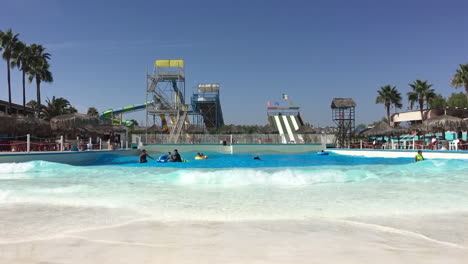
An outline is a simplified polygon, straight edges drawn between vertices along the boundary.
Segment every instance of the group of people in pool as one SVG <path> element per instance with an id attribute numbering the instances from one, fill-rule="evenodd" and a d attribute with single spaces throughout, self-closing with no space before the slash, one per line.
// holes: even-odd
<path id="1" fill-rule="evenodd" d="M 173 154 L 170 152 L 168 152 L 168 162 L 181 162 L 183 161 L 177 149 L 175 149 Z M 151 159 L 155 160 L 154 158 L 147 153 L 145 149 L 143 149 L 140 154 L 139 157 L 139 162 L 142 163 L 148 163 L 147 158 L 151 158 Z M 197 153 L 197 156 L 196 154 L 195 159 L 208 159 L 208 156 L 207 156 L 202 153 Z M 260 156 L 256 156 L 252 159 L 256 160 L 260 160 Z"/>
<path id="2" fill-rule="evenodd" d="M 168 162 L 182 162 L 182 158 L 177 149 L 174 149 L 174 154 L 173 154 L 170 152 L 168 152 Z M 154 158 L 149 155 L 146 151 L 147 150 L 143 149 L 140 154 L 139 159 L 140 157 L 139 162 L 141 163 L 145 163 L 147 162 L 147 158 L 150 158 L 154 160 Z"/>
<path id="3" fill-rule="evenodd" d="M 168 161 L 171 162 L 181 162 L 183 161 L 177 149 L 174 149 L 174 155 L 170 152 L 168 152 Z M 145 163 L 147 162 L 147 158 L 150 158 L 154 160 L 155 159 L 148 154 L 147 153 L 145 149 L 143 149 L 140 154 L 140 158 L 139 162 L 141 163 Z M 416 162 L 423 161 L 424 159 L 423 155 L 421 150 L 418 150 L 418 152 L 415 157 L 414 160 Z M 209 157 L 201 153 L 197 153 L 195 159 L 206 159 Z M 256 156 L 255 155 L 254 160 L 260 160 L 260 156 Z"/>

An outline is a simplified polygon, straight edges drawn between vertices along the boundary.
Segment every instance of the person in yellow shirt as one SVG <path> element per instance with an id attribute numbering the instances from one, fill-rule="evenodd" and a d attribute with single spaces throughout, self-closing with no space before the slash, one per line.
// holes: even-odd
<path id="1" fill-rule="evenodd" d="M 423 154 L 422 156 L 422 151 L 420 150 L 418 150 L 418 153 L 416 155 L 414 161 L 415 159 L 415 162 L 423 161 L 424 159 Z"/>

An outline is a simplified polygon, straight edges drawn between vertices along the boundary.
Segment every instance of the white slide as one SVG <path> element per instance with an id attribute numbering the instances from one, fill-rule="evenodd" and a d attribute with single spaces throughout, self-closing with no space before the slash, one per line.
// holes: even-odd
<path id="1" fill-rule="evenodd" d="M 280 120 L 278 116 L 274 116 L 275 121 L 280 135 L 282 140 L 283 145 L 284 144 L 287 143 L 286 137 L 285 137 L 284 133 Z"/>
<path id="2" fill-rule="evenodd" d="M 284 124 L 288 133 L 290 140 L 290 142 L 294 142 L 295 144 L 295 140 L 294 135 L 289 124 L 289 122 L 287 116 L 283 116 L 285 115 L 281 116 L 283 117 Z"/>
<path id="3" fill-rule="evenodd" d="M 291 115 L 290 117 L 294 128 L 294 131 L 296 131 L 300 128 L 299 127 L 297 123 L 295 116 Z M 304 141 L 302 135 L 300 135 L 298 134 L 297 136 L 299 140 L 299 143 L 303 143 Z"/>

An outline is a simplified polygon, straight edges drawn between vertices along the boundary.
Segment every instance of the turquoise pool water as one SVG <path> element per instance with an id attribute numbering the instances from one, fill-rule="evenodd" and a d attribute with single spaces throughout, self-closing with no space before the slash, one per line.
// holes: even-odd
<path id="1" fill-rule="evenodd" d="M 194 160 L 194 153 L 182 153 L 183 158 L 190 161 L 182 163 L 137 163 L 137 157 L 108 156 L 88 166 L 74 166 L 38 161 L 23 163 L 0 164 L 0 171 L 0 227 L 0 241 L 11 241 L 43 237 L 67 231 L 122 224 L 139 219 L 150 219 L 161 221 L 203 220 L 212 221 L 274 220 L 291 219 L 297 220 L 319 217 L 341 219 L 354 217 L 395 216 L 401 214 L 414 214 L 455 213 L 466 212 L 468 207 L 468 162 L 459 160 L 427 160 L 416 164 L 409 158 L 386 159 L 382 158 L 363 158 L 337 155 L 319 156 L 315 154 L 293 155 L 261 155 L 261 161 L 253 160 L 253 155 L 230 155 L 208 152 L 209 160 Z"/>
<path id="2" fill-rule="evenodd" d="M 180 163 L 161 163 L 156 161 L 160 155 L 152 155 L 155 160 L 148 158 L 148 163 L 140 164 L 138 156 L 128 156 L 106 155 L 88 166 L 110 166 L 133 167 L 138 167 L 143 168 L 147 167 L 168 168 L 184 168 L 188 169 L 195 168 L 257 168 L 280 167 L 302 167 L 332 165 L 354 165 L 377 164 L 402 164 L 411 163 L 413 159 L 403 158 L 396 158 L 392 159 L 376 158 L 352 157 L 330 153 L 326 156 L 315 153 L 296 155 L 287 155 L 283 154 L 265 155 L 229 154 L 216 153 L 212 152 L 203 153 L 209 157 L 207 160 L 195 160 L 196 153 L 182 153 L 182 158 L 188 162 Z M 259 156 L 261 160 L 254 160 L 254 156 Z"/>

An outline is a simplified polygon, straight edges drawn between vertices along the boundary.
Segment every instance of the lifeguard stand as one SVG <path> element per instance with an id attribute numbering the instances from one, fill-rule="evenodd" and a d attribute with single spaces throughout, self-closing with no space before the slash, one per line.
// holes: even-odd
<path id="1" fill-rule="evenodd" d="M 352 138 L 352 134 L 355 128 L 355 111 L 356 103 L 350 98 L 334 98 L 331 103 L 332 113 L 332 118 L 338 129 L 336 137 L 337 145 L 338 148 L 346 148 L 350 145 Z"/>
<path id="2" fill-rule="evenodd" d="M 146 119 L 147 127 L 150 127 L 149 122 L 149 117 L 155 120 L 158 116 L 161 120 L 161 124 L 164 133 L 169 134 L 168 143 L 177 143 L 180 135 L 186 123 L 188 111 L 188 107 L 185 103 L 185 75 L 184 60 L 180 59 L 174 60 L 156 60 L 153 73 L 147 75 L 147 83 L 146 100 L 151 103 L 146 107 L 147 118 Z M 167 125 L 167 116 L 170 121 L 170 126 Z"/>

